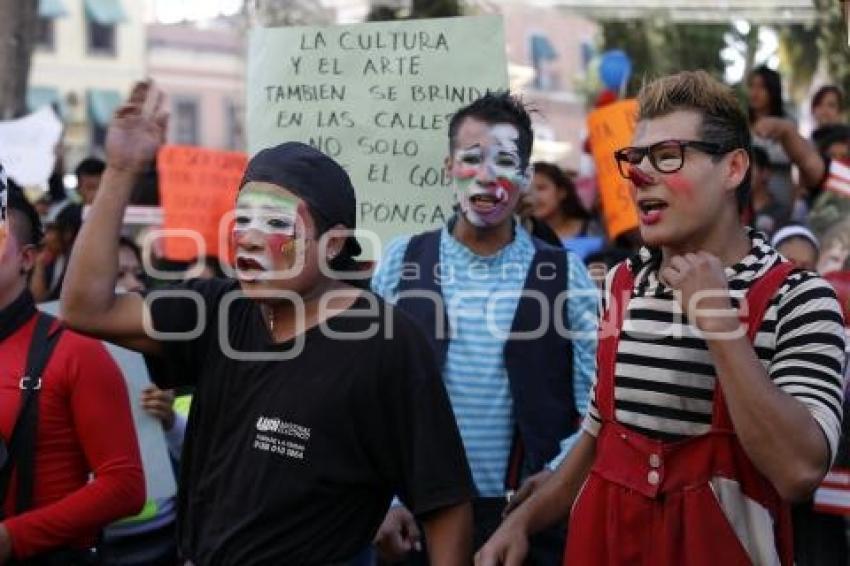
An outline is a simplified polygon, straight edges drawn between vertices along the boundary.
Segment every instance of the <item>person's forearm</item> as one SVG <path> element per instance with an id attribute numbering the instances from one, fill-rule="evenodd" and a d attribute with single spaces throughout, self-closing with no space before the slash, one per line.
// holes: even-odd
<path id="1" fill-rule="evenodd" d="M 822 478 L 827 469 L 828 451 L 826 439 L 819 426 L 805 406 L 773 384 L 748 339 L 743 337 L 736 339 L 707 340 L 735 431 L 745 451 L 754 464 L 772 483 L 782 497 L 788 500 L 797 500 L 808 496 Z"/>
<path id="2" fill-rule="evenodd" d="M 94 203 L 77 237 L 63 284 L 62 297 L 62 315 L 76 328 L 86 330 L 89 321 L 95 320 L 110 307 L 115 299 L 115 283 L 118 271 L 118 244 L 125 209 L 137 177 L 135 172 L 107 167 Z"/>
<path id="3" fill-rule="evenodd" d="M 801 137 L 795 127 L 789 129 L 782 139 L 782 144 L 785 151 L 791 161 L 799 168 L 801 176 L 801 183 L 807 190 L 816 187 L 822 180 L 825 174 L 825 166 L 824 161 L 811 144 Z"/>
<path id="4" fill-rule="evenodd" d="M 467 503 L 437 510 L 429 514 L 423 521 L 427 544 L 430 563 L 451 566 L 467 566 L 472 560 L 472 540 L 473 532 L 471 503 Z"/>
<path id="5" fill-rule="evenodd" d="M 578 440 L 574 445 L 565 459 L 550 478 L 522 504 L 505 519 L 505 523 L 512 523 L 513 527 L 518 528 L 530 536 L 563 520 L 568 516 L 575 499 L 589 472 L 595 457 L 596 439 L 585 431 L 582 431 Z"/>

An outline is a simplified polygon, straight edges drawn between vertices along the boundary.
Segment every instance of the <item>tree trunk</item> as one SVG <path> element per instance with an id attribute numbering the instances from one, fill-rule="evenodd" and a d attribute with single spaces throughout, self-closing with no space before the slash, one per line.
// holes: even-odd
<path id="1" fill-rule="evenodd" d="M 38 14 L 38 0 L 0 0 L 0 78 L 0 119 L 6 120 L 26 114 L 26 95 L 32 55 L 34 48 Z"/>

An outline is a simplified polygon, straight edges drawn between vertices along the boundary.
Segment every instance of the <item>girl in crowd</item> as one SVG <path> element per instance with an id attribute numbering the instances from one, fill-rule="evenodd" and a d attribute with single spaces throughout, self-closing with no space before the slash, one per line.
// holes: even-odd
<path id="1" fill-rule="evenodd" d="M 765 66 L 760 66 L 753 71 L 748 80 L 749 119 L 754 145 L 764 148 L 768 155 L 771 171 L 769 189 L 776 200 L 783 208 L 783 220 L 791 219 L 795 201 L 795 193 L 791 170 L 792 165 L 797 165 L 800 175 L 799 180 L 802 187 L 807 190 L 820 184 L 826 171 L 824 161 L 813 147 L 801 137 L 794 122 L 786 117 L 782 95 L 781 77 L 777 72 Z M 802 219 L 806 213 L 804 207 L 792 217 Z"/>
<path id="2" fill-rule="evenodd" d="M 533 213 L 536 219 L 544 222 L 556 233 L 564 247 L 576 254 L 584 261 L 589 255 L 601 249 L 605 239 L 596 233 L 593 227 L 592 215 L 582 206 L 572 180 L 556 165 L 544 162 L 536 162 L 534 166 L 533 188 L 534 202 Z"/>
<path id="3" fill-rule="evenodd" d="M 836 85 L 824 85 L 818 89 L 812 99 L 811 106 L 811 110 L 815 123 L 815 130 L 825 126 L 839 124 L 843 122 L 844 100 L 842 91 Z"/>

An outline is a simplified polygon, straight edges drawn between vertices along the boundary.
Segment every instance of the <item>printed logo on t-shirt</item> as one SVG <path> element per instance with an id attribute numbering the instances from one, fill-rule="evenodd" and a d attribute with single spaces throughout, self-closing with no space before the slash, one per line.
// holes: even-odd
<path id="1" fill-rule="evenodd" d="M 253 444 L 254 448 L 262 451 L 276 454 L 297 460 L 303 460 L 311 434 L 311 429 L 279 418 L 259 416 L 256 425 L 257 432 Z"/>

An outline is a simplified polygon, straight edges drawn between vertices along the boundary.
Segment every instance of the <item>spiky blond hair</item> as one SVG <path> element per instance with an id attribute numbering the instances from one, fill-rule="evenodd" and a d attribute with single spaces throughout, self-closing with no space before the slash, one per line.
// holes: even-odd
<path id="1" fill-rule="evenodd" d="M 705 71 L 696 71 L 683 71 L 679 73 L 662 77 L 644 84 L 638 95 L 638 121 L 649 120 L 665 116 L 677 111 L 692 111 L 701 115 L 702 119 L 698 135 L 702 141 L 715 143 L 727 150 L 742 148 L 751 156 L 751 138 L 747 116 L 731 88 L 715 79 Z M 739 206 L 742 210 L 748 202 L 750 189 L 750 170 L 736 191 Z"/>

